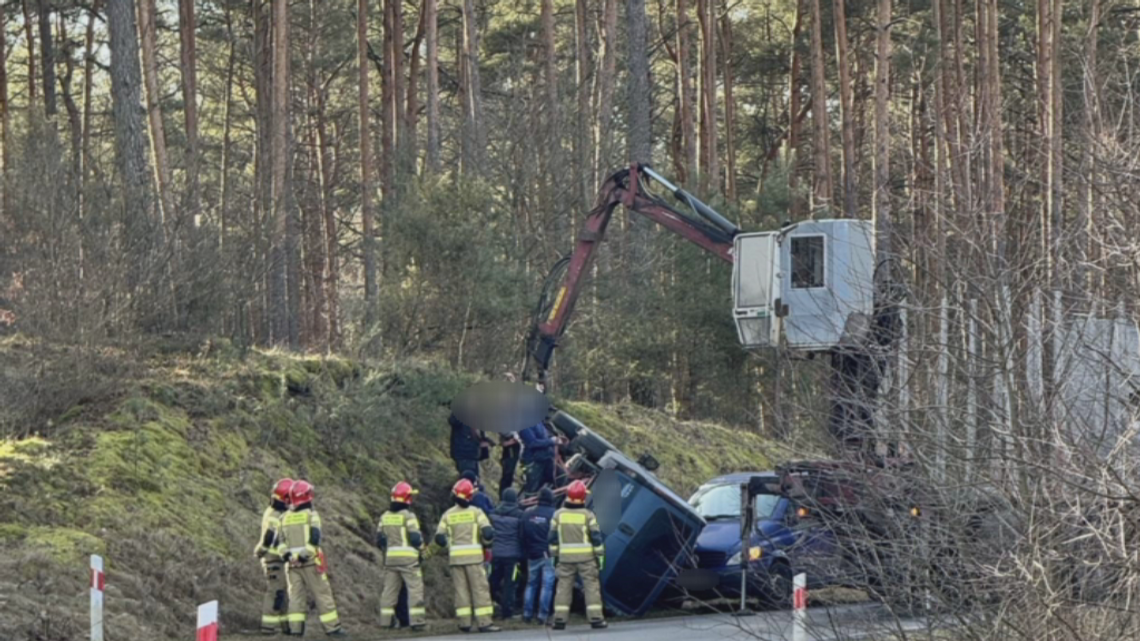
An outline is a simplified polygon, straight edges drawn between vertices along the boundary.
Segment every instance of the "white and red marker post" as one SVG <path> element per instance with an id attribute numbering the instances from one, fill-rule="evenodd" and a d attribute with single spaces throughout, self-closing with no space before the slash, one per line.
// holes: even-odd
<path id="1" fill-rule="evenodd" d="M 104 613 L 104 602 L 105 578 L 103 557 L 96 555 L 91 555 L 90 560 L 90 641 L 104 641 L 103 627 Z"/>
<path id="2" fill-rule="evenodd" d="M 808 637 L 807 632 L 807 589 L 806 574 L 802 573 L 795 575 L 793 581 L 793 641 L 807 641 Z"/>
<path id="3" fill-rule="evenodd" d="M 198 606 L 197 641 L 218 641 L 218 620 L 219 610 L 217 601 L 212 601 Z"/>

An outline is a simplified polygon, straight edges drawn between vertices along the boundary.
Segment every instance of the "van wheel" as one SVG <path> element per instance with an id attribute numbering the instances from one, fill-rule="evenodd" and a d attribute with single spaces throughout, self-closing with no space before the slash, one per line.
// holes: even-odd
<path id="1" fill-rule="evenodd" d="M 774 562 L 765 574 L 764 599 L 767 604 L 776 609 L 789 609 L 792 605 L 793 598 L 794 578 L 791 567 L 785 562 Z"/>

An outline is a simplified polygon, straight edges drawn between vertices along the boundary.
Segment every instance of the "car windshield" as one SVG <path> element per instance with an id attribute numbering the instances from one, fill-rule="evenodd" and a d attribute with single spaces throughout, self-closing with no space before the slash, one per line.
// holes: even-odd
<path id="1" fill-rule="evenodd" d="M 739 519 L 741 515 L 740 500 L 740 486 L 735 484 L 703 485 L 689 500 L 690 505 L 706 520 Z M 769 494 L 761 494 L 756 497 L 755 511 L 757 519 L 770 518 L 777 506 L 780 499 L 779 495 Z"/>

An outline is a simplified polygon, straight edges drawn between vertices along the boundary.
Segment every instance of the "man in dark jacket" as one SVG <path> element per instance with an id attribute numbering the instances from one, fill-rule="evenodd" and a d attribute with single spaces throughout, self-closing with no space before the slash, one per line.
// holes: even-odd
<path id="1" fill-rule="evenodd" d="M 542 487 L 550 487 L 554 485 L 555 449 L 557 442 L 548 432 L 545 424 L 541 422 L 519 432 L 519 439 L 523 444 L 522 461 L 526 468 L 526 482 L 524 488 L 524 494 L 530 496 L 536 495 Z"/>
<path id="2" fill-rule="evenodd" d="M 501 618 L 505 620 L 512 618 L 516 592 L 516 582 L 523 553 L 521 537 L 521 521 L 523 513 L 518 504 L 518 495 L 515 489 L 507 489 L 503 494 L 503 499 L 490 518 L 495 531 L 492 553 L 492 571 L 490 579 L 490 585 L 492 596 L 499 605 Z"/>
<path id="3" fill-rule="evenodd" d="M 478 476 L 479 472 L 479 463 L 482 452 L 482 436 L 478 431 L 463 423 L 454 414 L 450 414 L 448 421 L 451 427 L 450 446 L 450 455 L 454 462 L 459 474 L 469 471 Z"/>
<path id="4" fill-rule="evenodd" d="M 470 504 L 482 510 L 489 518 L 493 515 L 495 507 L 493 502 L 489 495 L 487 494 L 476 473 L 469 470 L 462 473 L 461 478 L 470 481 L 474 486 L 476 491 L 470 502 Z"/>
<path id="5" fill-rule="evenodd" d="M 540 491 L 537 505 L 526 510 L 523 514 L 521 526 L 523 551 L 527 561 L 527 581 L 524 602 L 523 621 L 529 623 L 534 619 L 537 604 L 538 623 L 545 623 L 551 618 L 554 593 L 555 571 L 549 552 L 548 540 L 551 520 L 555 512 L 553 491 L 549 488 L 544 488 Z"/>

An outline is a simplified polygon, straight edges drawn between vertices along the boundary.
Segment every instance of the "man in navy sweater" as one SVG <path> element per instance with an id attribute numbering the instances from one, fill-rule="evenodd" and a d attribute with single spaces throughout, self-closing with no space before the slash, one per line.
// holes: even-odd
<path id="1" fill-rule="evenodd" d="M 542 487 L 550 487 L 554 486 L 555 466 L 555 449 L 558 441 L 549 434 L 544 423 L 539 423 L 519 432 L 518 436 L 523 446 L 522 461 L 526 468 L 526 478 L 523 495 L 532 496 L 537 494 Z"/>

